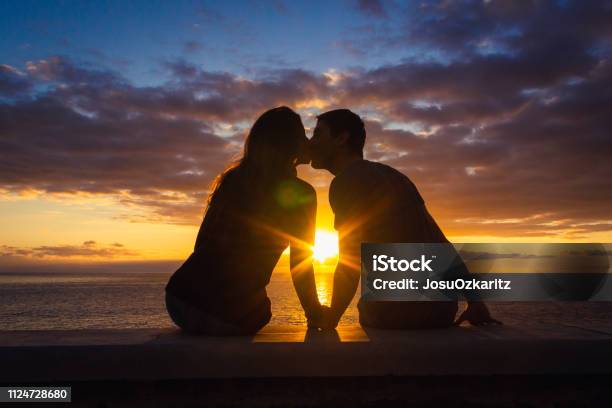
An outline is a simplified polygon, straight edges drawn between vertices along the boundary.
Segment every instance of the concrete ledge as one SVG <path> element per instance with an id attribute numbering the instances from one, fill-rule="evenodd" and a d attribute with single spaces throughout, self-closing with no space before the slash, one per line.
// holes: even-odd
<path id="1" fill-rule="evenodd" d="M 401 331 L 362 330 L 359 326 L 343 327 L 332 333 L 323 333 L 292 326 L 271 326 L 252 337 L 233 338 L 186 336 L 175 328 L 159 329 L 52 331 L 0 331 L 0 383 L 55 381 L 145 380 L 306 377 L 397 376 L 463 375 L 612 374 L 612 331 L 573 326 L 501 327 L 478 328 L 466 327 L 439 330 Z"/>

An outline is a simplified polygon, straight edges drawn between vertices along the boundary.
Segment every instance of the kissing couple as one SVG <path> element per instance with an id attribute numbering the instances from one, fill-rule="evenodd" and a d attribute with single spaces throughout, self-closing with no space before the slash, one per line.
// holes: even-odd
<path id="1" fill-rule="evenodd" d="M 312 139 L 307 138 L 300 116 L 288 107 L 278 107 L 265 112 L 255 121 L 247 136 L 242 157 L 216 178 L 209 196 L 207 208 L 197 236 L 193 252 L 171 277 L 165 287 L 167 311 L 175 324 L 188 333 L 215 335 L 251 335 L 264 327 L 271 320 L 271 304 L 266 291 L 272 273 L 283 251 L 289 246 L 291 276 L 309 328 L 333 331 L 354 296 L 360 280 L 360 248 L 362 242 L 393 243 L 450 243 L 429 213 L 418 190 L 408 177 L 388 165 L 363 159 L 363 152 L 366 136 L 364 124 L 359 116 L 347 109 L 337 109 L 318 115 Z M 475 325 L 501 323 L 492 318 L 485 304 L 478 301 L 468 301 L 468 308 L 455 320 L 458 308 L 457 301 L 364 301 L 360 299 L 358 305 L 360 325 L 368 327 L 392 329 L 443 328 L 466 321 Z M 309 163 L 314 169 L 326 169 L 335 176 L 329 187 L 329 201 L 334 214 L 334 228 L 339 232 L 339 260 L 334 274 L 331 306 L 321 305 L 317 295 L 312 258 L 315 233 L 317 202 L 314 187 L 297 177 L 296 165 Z"/>

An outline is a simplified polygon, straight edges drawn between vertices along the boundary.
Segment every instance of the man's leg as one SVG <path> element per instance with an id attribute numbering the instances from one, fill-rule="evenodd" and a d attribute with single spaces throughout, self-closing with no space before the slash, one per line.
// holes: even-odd
<path id="1" fill-rule="evenodd" d="M 458 307 L 456 302 L 402 302 L 398 301 L 378 302 L 373 301 L 365 302 L 358 302 L 360 325 L 367 327 L 386 329 L 429 329 L 450 327 L 453 323 Z"/>

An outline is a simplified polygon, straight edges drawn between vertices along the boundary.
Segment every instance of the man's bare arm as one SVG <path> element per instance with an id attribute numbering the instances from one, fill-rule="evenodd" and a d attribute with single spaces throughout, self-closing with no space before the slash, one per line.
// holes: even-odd
<path id="1" fill-rule="evenodd" d="M 463 292 L 467 300 L 467 308 L 456 320 L 454 324 L 459 326 L 463 321 L 467 321 L 473 325 L 503 324 L 502 322 L 492 317 L 486 304 L 482 300 L 478 293 L 468 290 L 464 290 Z M 458 263 L 456 267 L 452 269 L 452 276 L 448 276 L 453 279 L 460 278 L 468 280 L 473 278 L 472 274 L 467 267 L 467 266 L 458 253 L 456 255 Z"/>
<path id="2" fill-rule="evenodd" d="M 339 261 L 334 274 L 333 290 L 330 314 L 328 325 L 332 328 L 336 327 L 341 317 L 344 313 L 355 295 L 359 283 L 360 275 L 360 253 L 361 245 L 359 232 L 357 230 L 347 234 L 341 233 L 341 238 L 339 244 Z"/>

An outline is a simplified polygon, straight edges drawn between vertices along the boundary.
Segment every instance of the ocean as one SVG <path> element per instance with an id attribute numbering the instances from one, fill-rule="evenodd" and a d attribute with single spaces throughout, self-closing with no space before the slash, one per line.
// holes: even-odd
<path id="1" fill-rule="evenodd" d="M 0 273 L 0 330 L 39 330 L 153 328 L 174 326 L 166 311 L 164 301 L 164 287 L 171 273 L 151 272 L 100 272 L 78 273 L 68 271 L 64 273 Z M 570 325 L 587 325 L 592 328 L 612 326 L 612 302 L 502 302 L 489 304 L 492 314 L 506 324 L 521 325 L 557 324 Z M 267 289 L 272 302 L 273 319 L 269 324 L 286 325 L 305 325 L 305 319 L 288 273 L 276 270 Z M 329 304 L 333 278 L 333 273 L 317 273 L 317 286 L 322 303 Z M 357 295 L 339 325 L 349 325 L 358 323 L 358 315 L 356 307 Z"/>
<path id="2" fill-rule="evenodd" d="M 54 330 L 96 328 L 155 328 L 172 326 L 173 324 L 166 312 L 164 300 L 164 288 L 171 274 L 166 272 L 99 272 L 31 273 L 0 273 L 0 330 Z M 271 324 L 305 325 L 305 318 L 289 274 L 281 271 L 275 271 L 267 290 L 272 303 L 273 316 Z M 328 293 L 331 289 L 333 276 L 330 272 L 317 275 L 317 285 L 322 301 L 328 302 Z M 355 301 L 344 317 L 341 324 L 352 324 L 358 321 Z"/>

